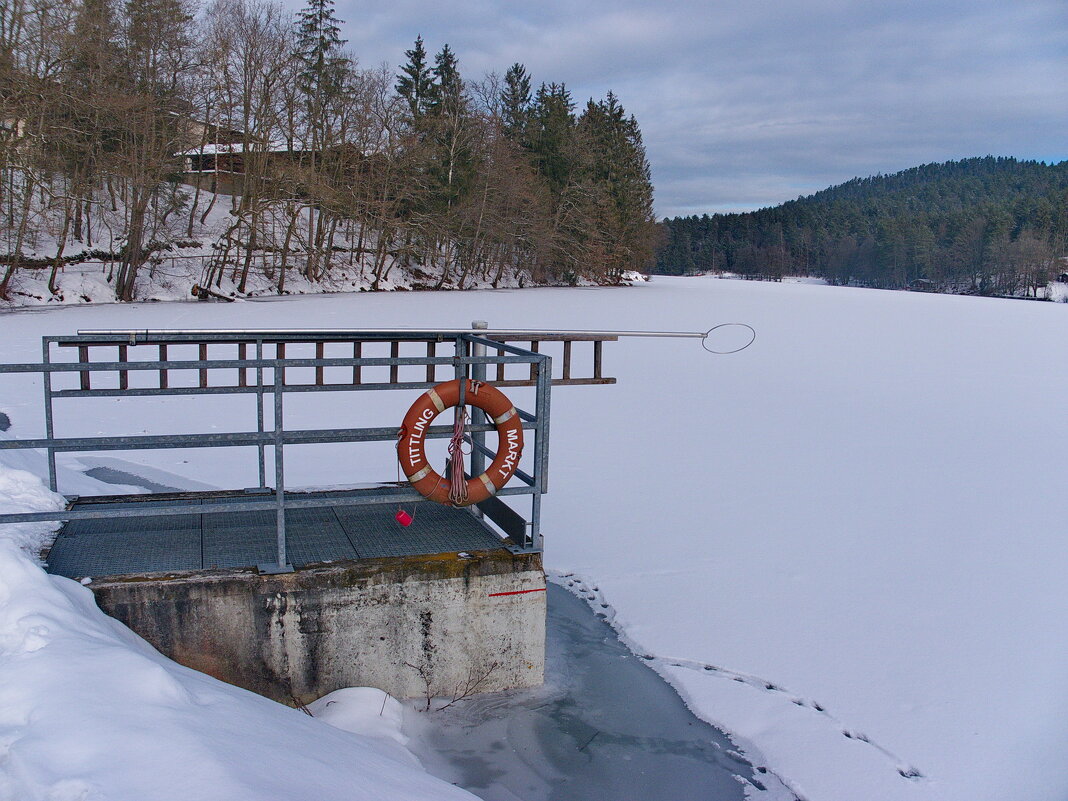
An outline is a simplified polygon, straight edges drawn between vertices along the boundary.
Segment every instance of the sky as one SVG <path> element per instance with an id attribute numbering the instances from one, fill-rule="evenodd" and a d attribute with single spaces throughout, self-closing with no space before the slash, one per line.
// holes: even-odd
<path id="1" fill-rule="evenodd" d="M 336 0 L 344 36 L 363 67 L 400 66 L 416 35 L 422 35 L 431 54 L 447 42 L 459 57 L 462 74 L 471 81 L 521 62 L 538 82 L 565 82 L 580 105 L 613 91 L 640 125 L 652 169 L 657 217 L 747 210 L 775 205 L 856 177 L 890 173 L 927 163 L 989 155 L 1056 162 L 1068 159 L 1068 2 L 1064 0 L 883 0 L 742 0 L 642 2 L 631 0 L 550 0 L 543 2 L 405 0 L 377 3 Z"/>

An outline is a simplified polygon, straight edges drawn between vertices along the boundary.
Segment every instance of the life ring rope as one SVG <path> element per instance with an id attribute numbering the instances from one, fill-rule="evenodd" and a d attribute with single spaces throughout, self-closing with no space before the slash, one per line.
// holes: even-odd
<path id="1" fill-rule="evenodd" d="M 455 409 L 453 435 L 448 445 L 449 461 L 449 481 L 450 485 L 449 500 L 456 506 L 464 506 L 468 504 L 469 494 L 464 469 L 464 446 L 465 427 L 468 417 L 463 398 L 463 386 L 461 386 L 461 398 Z"/>
<path id="2" fill-rule="evenodd" d="M 523 447 L 522 422 L 516 408 L 501 391 L 486 383 L 464 379 L 445 382 L 428 390 L 415 401 L 402 422 L 397 445 L 400 468 L 414 488 L 429 499 L 446 505 L 463 506 L 478 503 L 492 496 L 506 484 L 518 467 Z M 467 404 L 480 409 L 494 422 L 499 438 L 497 453 L 485 473 L 467 480 L 463 471 L 463 443 Z M 425 454 L 425 436 L 433 420 L 441 413 L 452 406 L 457 408 L 454 430 L 449 449 L 452 469 L 449 479 L 444 477 L 430 467 Z"/>

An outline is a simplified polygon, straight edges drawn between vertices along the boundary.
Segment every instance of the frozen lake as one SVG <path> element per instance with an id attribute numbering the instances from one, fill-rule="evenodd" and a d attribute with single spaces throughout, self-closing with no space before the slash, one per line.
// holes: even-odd
<path id="1" fill-rule="evenodd" d="M 635 288 L 339 295 L 228 304 L 164 303 L 0 313 L 0 353 L 7 362 L 38 359 L 41 336 L 94 328 L 461 327 L 476 319 L 514 328 L 703 330 L 722 322 L 745 322 L 759 332 L 754 346 L 734 356 L 713 357 L 695 341 L 627 338 L 605 347 L 604 368 L 619 384 L 553 391 L 550 492 L 543 507 L 547 567 L 598 587 L 596 606 L 702 718 L 722 727 L 751 761 L 766 765 L 809 801 L 999 801 L 1009 798 L 1061 801 L 1068 796 L 1068 699 L 1062 682 L 1068 668 L 1063 502 L 1068 418 L 1057 406 L 1068 390 L 1068 317 L 1065 305 L 791 284 L 663 278 Z M 155 433 L 210 433 L 255 424 L 253 405 L 220 398 L 198 412 L 160 399 L 137 405 L 96 398 L 65 417 L 64 436 Z M 60 464 L 74 470 L 108 468 L 176 486 L 165 474 L 216 486 L 245 487 L 257 481 L 254 454 L 190 451 L 63 455 Z M 389 443 L 352 453 L 339 446 L 287 449 L 286 468 L 296 487 L 395 479 L 395 455 Z M 286 419 L 309 429 L 329 422 L 395 425 L 413 398 L 401 393 L 336 394 L 324 405 L 287 398 Z M 7 436 L 32 437 L 42 432 L 40 383 L 11 375 L 0 390 L 0 411 L 12 421 Z M 508 392 L 520 406 L 530 398 Z"/>

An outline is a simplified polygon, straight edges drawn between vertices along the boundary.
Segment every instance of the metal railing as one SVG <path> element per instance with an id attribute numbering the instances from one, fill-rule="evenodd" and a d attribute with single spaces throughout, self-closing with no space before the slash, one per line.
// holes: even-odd
<path id="1" fill-rule="evenodd" d="M 471 377 L 482 381 L 493 365 L 495 386 L 534 386 L 534 410 L 518 409 L 524 429 L 535 434 L 529 472 L 517 469 L 514 481 L 473 512 L 490 518 L 509 538 L 514 550 L 541 550 L 541 495 L 547 492 L 550 385 L 614 383 L 601 374 L 601 344 L 616 337 L 599 333 L 551 334 L 460 331 L 354 330 L 220 331 L 112 330 L 43 337 L 41 363 L 0 365 L 0 375 L 41 374 L 44 394 L 44 437 L 0 441 L 0 450 L 42 449 L 47 457 L 49 487 L 57 491 L 56 453 L 255 446 L 258 456 L 259 490 L 274 497 L 228 497 L 224 511 L 276 511 L 277 562 L 260 570 L 291 571 L 286 554 L 285 510 L 331 505 L 336 500 L 286 491 L 284 457 L 286 445 L 396 441 L 398 427 L 286 429 L 284 400 L 288 393 L 425 389 L 452 378 Z M 56 436 L 57 402 L 80 398 L 255 394 L 257 430 L 183 434 L 150 434 L 111 436 Z M 162 498 L 152 504 L 90 508 L 71 507 L 61 511 L 0 514 L 0 523 L 219 512 L 219 503 Z M 413 488 L 400 485 L 346 498 L 345 504 L 413 502 L 423 499 Z M 472 450 L 471 473 L 481 472 L 485 456 L 494 454 L 484 445 L 484 434 L 496 428 L 477 414 L 466 430 Z M 593 342 L 593 368 L 589 376 L 573 376 L 573 343 Z M 498 498 L 524 495 L 531 496 L 530 521 L 525 520 Z M 538 349 L 542 342 L 559 342 L 563 350 L 562 373 L 554 378 L 552 358 Z M 427 438 L 449 438 L 454 431 L 452 425 L 430 426 Z M 368 368 L 387 368 L 388 380 L 366 381 Z M 371 345 L 388 348 L 388 356 L 366 355 Z M 294 372 L 310 367 L 311 381 L 295 380 Z M 509 365 L 526 365 L 520 377 L 508 376 Z M 268 453 L 273 454 L 273 487 L 268 485 Z M 196 358 L 181 358 L 176 352 L 196 348 Z M 314 356 L 293 356 L 296 349 L 313 350 Z M 327 350 L 345 349 L 345 355 L 328 355 Z M 532 348 L 523 348 L 509 342 L 532 342 Z M 417 355 L 401 355 L 414 347 L 423 351 Z M 410 374 L 413 367 L 426 368 L 413 378 Z"/>

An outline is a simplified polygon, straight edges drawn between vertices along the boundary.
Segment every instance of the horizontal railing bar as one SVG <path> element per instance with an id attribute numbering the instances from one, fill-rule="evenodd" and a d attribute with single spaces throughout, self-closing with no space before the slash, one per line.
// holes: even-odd
<path id="1" fill-rule="evenodd" d="M 159 388 L 155 387 L 122 389 L 108 388 L 81 390 L 53 390 L 52 399 L 96 397 L 133 397 L 189 395 L 257 394 L 260 390 L 255 384 L 243 386 L 236 385 L 202 387 L 196 386 Z M 301 384 L 289 383 L 282 386 L 283 392 L 355 391 L 388 390 L 406 390 L 427 389 L 438 385 L 443 382 L 401 381 L 397 383 L 331 384 Z M 553 386 L 594 385 L 615 384 L 616 378 L 585 378 L 581 379 L 552 379 Z M 536 381 L 525 379 L 487 382 L 496 387 L 536 387 Z M 273 392 L 273 386 L 267 382 L 262 389 L 268 394 Z"/>
<path id="2" fill-rule="evenodd" d="M 35 449 L 51 448 L 58 452 L 104 450 L 184 448 L 203 447 L 241 447 L 274 442 L 273 432 L 259 433 L 255 432 L 143 436 L 129 436 L 40 439 L 10 440 L 0 440 L 0 450 Z"/>
<path id="3" fill-rule="evenodd" d="M 18 450 L 51 448 L 57 452 L 214 447 L 244 447 L 262 444 L 273 444 L 276 440 L 274 431 L 259 432 L 222 432 L 170 435 L 81 437 L 46 439 L 0 440 L 0 450 Z M 335 429 L 284 431 L 281 435 L 282 444 L 318 444 L 340 442 L 392 441 L 398 439 L 398 426 L 352 429 Z M 425 437 L 433 439 L 451 437 L 455 431 L 452 425 L 428 426 Z M 469 424 L 467 431 L 488 432 L 496 430 L 493 424 Z M 523 421 L 523 429 L 534 429 L 536 422 Z"/>
<path id="4" fill-rule="evenodd" d="M 151 371 L 168 370 L 224 369 L 285 368 L 337 367 L 414 366 L 469 364 L 530 364 L 542 361 L 535 354 L 521 356 L 407 357 L 342 357 L 318 359 L 314 358 L 258 359 L 209 359 L 154 361 L 74 362 L 26 363 L 0 365 L 0 373 L 87 372 Z"/>
<path id="5" fill-rule="evenodd" d="M 345 342 L 364 341 L 387 342 L 391 340 L 448 342 L 455 338 L 456 332 L 446 333 L 422 330 L 407 332 L 352 331 L 343 329 L 309 329 L 302 331 L 246 330 L 208 330 L 174 331 L 165 330 L 115 331 L 81 331 L 76 335 L 65 335 L 45 337 L 47 341 L 62 346 L 127 343 L 132 345 L 139 344 L 154 344 L 164 342 L 171 344 L 193 344 L 201 342 L 262 342 L 267 345 L 282 342 Z"/>
<path id="6" fill-rule="evenodd" d="M 567 386 L 594 385 L 617 384 L 617 379 L 610 377 L 602 377 L 600 378 L 590 377 L 588 378 L 570 378 L 568 379 L 556 378 L 551 379 L 552 386 Z M 498 381 L 492 380 L 487 382 L 498 388 L 517 387 L 533 387 L 537 385 L 537 380 L 525 379 L 508 380 Z"/>
<path id="7" fill-rule="evenodd" d="M 201 514 L 260 511 L 276 511 L 279 505 L 272 492 L 267 499 L 259 501 L 238 501 L 195 504 L 181 503 L 166 506 L 164 501 L 154 501 L 153 506 L 136 509 L 130 507 L 118 508 L 113 504 L 102 504 L 100 509 L 72 509 L 50 512 L 9 513 L 0 515 L 0 524 L 39 521 L 60 521 L 86 519 L 104 519 L 124 517 L 150 517 L 181 514 Z M 398 488 L 387 494 L 380 494 L 365 498 L 307 498 L 303 499 L 285 496 L 285 509 L 312 508 L 330 506 L 385 504 L 423 501 L 425 497 L 412 488 Z M 536 490 L 531 487 L 506 487 L 496 492 L 497 496 L 533 495 Z"/>
<path id="8" fill-rule="evenodd" d="M 613 377 L 589 377 L 586 378 L 551 379 L 552 386 L 569 386 L 592 385 L 602 385 L 617 384 L 617 379 Z M 503 386 L 506 384 L 498 384 L 498 386 Z"/>

